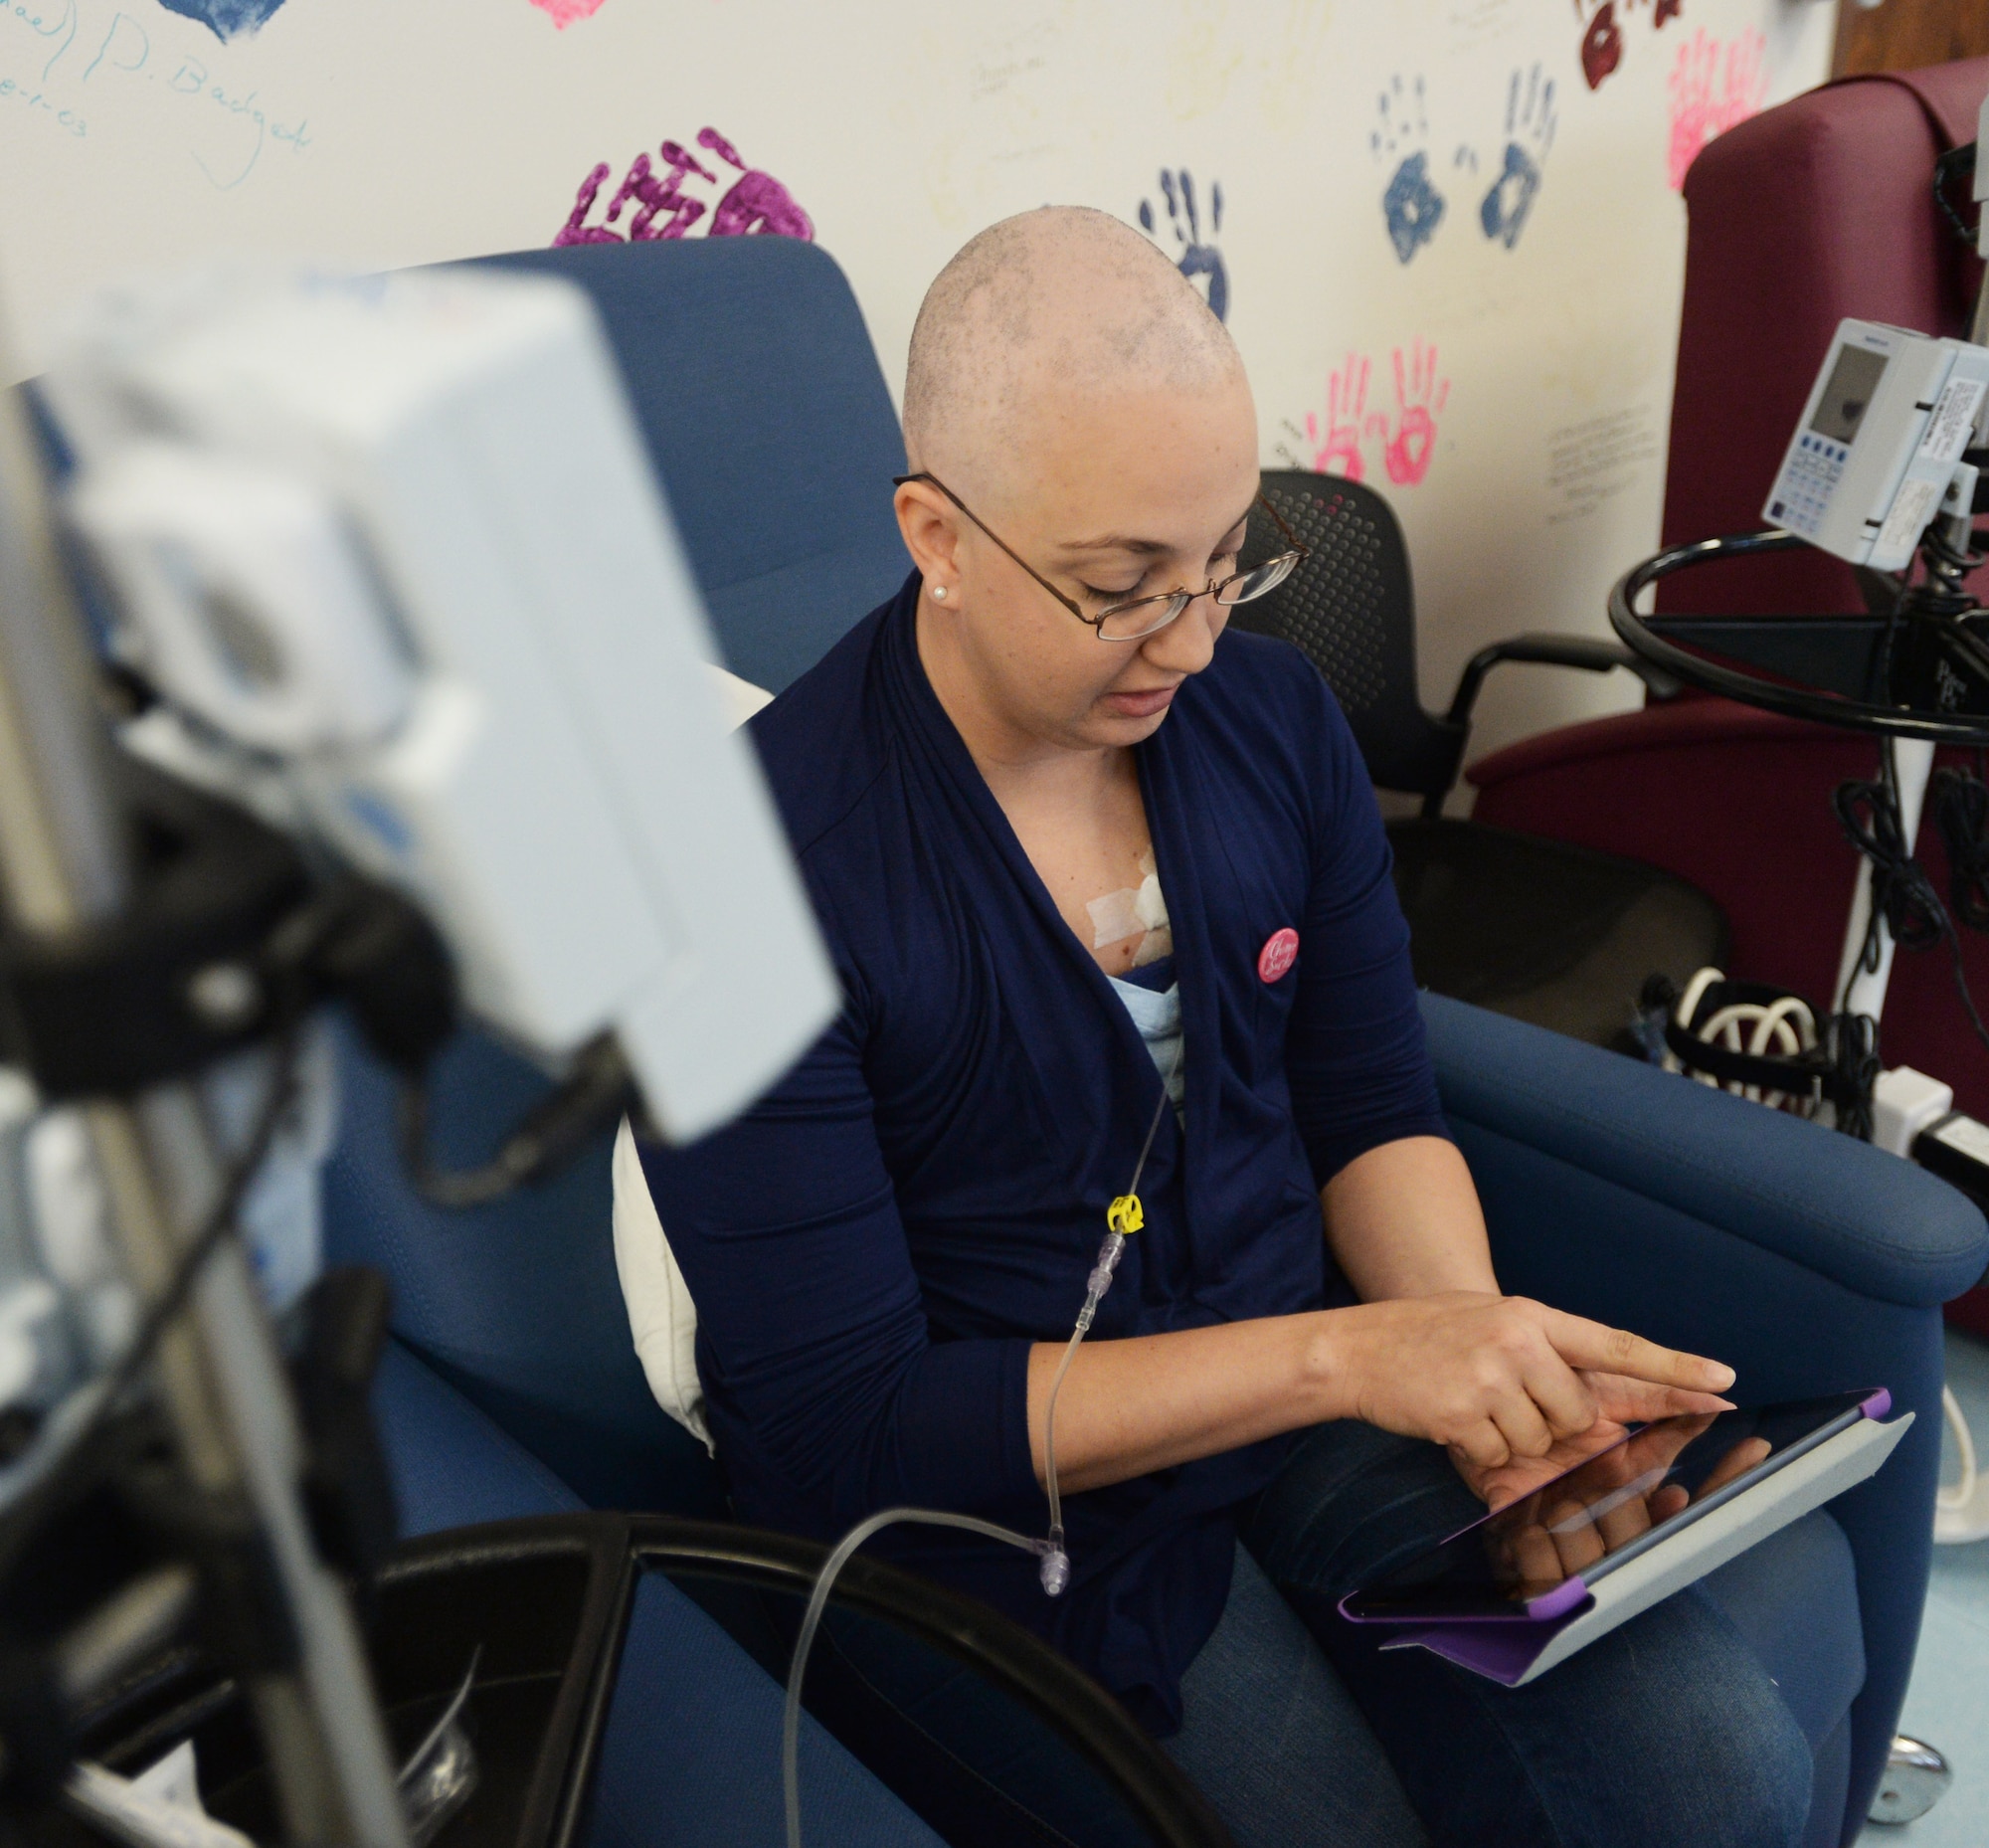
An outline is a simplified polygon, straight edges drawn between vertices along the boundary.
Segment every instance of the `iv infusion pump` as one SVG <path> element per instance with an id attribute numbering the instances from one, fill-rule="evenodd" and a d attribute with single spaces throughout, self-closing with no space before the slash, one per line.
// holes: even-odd
<path id="1" fill-rule="evenodd" d="M 219 787 L 416 900 L 450 945 L 470 1011 L 526 1048 L 555 1059 L 611 1029 L 663 1132 L 687 1141 L 728 1120 L 782 1074 L 831 1018 L 840 996 L 751 746 L 726 724 L 704 612 L 588 297 L 562 280 L 441 271 L 373 278 L 213 277 L 124 292 L 100 304 L 48 374 L 47 398 L 80 463 L 68 507 L 114 605 L 112 644 L 163 696 L 167 767 Z"/>
<path id="2" fill-rule="evenodd" d="M 1966 511 L 1974 486 L 1974 469 L 1960 460 L 1972 440 L 1989 382 L 1989 349 L 1950 338 L 1935 338 L 1882 324 L 1848 318 L 1841 323 L 1814 385 L 1763 511 L 1768 521 L 1851 563 L 1889 572 L 1907 566 L 1929 521 L 1942 509 Z"/>

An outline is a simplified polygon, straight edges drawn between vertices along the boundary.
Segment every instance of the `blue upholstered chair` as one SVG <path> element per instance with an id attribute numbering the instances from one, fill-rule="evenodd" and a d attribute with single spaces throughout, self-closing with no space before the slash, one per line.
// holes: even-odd
<path id="1" fill-rule="evenodd" d="M 1855 1837 L 1889 1747 L 1911 1663 L 1928 1568 L 1939 1424 L 1939 1303 L 1977 1280 L 1989 1259 L 1989 1235 L 1973 1206 L 1917 1169 L 1845 1138 L 1538 1029 L 1432 996 L 1424 1003 L 1446 1110 L 1484 1198 L 1506 1286 L 1732 1362 L 1744 1396 L 1757 1401 L 1883 1384 L 1919 1422 L 1880 1476 L 1716 1573 L 1707 1586 L 1762 1656 L 1812 1743 L 1817 1765 L 1810 1840 L 1818 1848 Z M 813 246 L 761 239 L 591 247 L 490 261 L 570 275 L 599 301 L 730 666 L 777 691 L 895 586 L 905 569 L 884 487 L 903 458 L 895 418 L 853 298 L 831 261 Z M 376 1263 L 394 1280 L 396 1345 L 379 1399 L 407 1508 L 423 1526 L 542 1511 L 566 1499 L 703 1513 L 718 1505 L 718 1481 L 701 1448 L 654 1407 L 634 1358 L 611 1258 L 607 1141 L 550 1188 L 468 1213 L 442 1215 L 419 1203 L 400 1176 L 386 1078 L 348 1043 L 344 1131 L 326 1178 L 328 1241 L 335 1258 Z M 543 1081 L 485 1040 L 465 1034 L 437 1083 L 437 1145 L 453 1162 L 479 1155 Z M 666 1608 L 643 1646 L 698 1662 L 725 1640 Z"/>
<path id="2" fill-rule="evenodd" d="M 591 1505 L 709 1515 L 723 1512 L 716 1471 L 700 1445 L 656 1407 L 634 1355 L 611 1249 L 610 1140 L 603 1138 L 550 1186 L 474 1211 L 443 1213 L 420 1201 L 399 1170 L 392 1079 L 342 1030 L 343 1125 L 324 1183 L 328 1259 L 377 1265 L 393 1282 L 394 1333 L 375 1397 L 408 1533 Z M 901 582 L 908 565 L 889 510 L 889 478 L 904 466 L 899 425 L 853 296 L 833 261 L 813 247 L 781 238 L 584 247 L 495 258 L 489 264 L 571 277 L 594 294 L 730 669 L 769 690 L 781 690 Z M 661 1839 L 758 1848 L 779 1838 L 779 1686 L 690 1599 L 653 1574 L 640 1584 L 596 1785 L 595 1848 L 641 1848 Z M 547 1086 L 537 1070 L 473 1030 L 447 1049 L 433 1085 L 435 1147 L 450 1165 L 475 1162 Z M 803 1766 L 813 1840 L 937 1848 L 933 1833 L 810 1720 Z"/>
<path id="3" fill-rule="evenodd" d="M 1561 1036 L 1429 995 L 1423 1005 L 1446 1113 L 1482 1196 L 1504 1286 L 1734 1365 L 1742 1401 L 1763 1402 L 1882 1384 L 1917 1421 L 1881 1474 L 1715 1573 L 1708 1587 L 1768 1664 L 1818 1756 L 1811 1843 L 1851 1841 L 1868 1809 L 1905 1694 L 1927 1581 L 1939 1448 L 1942 1354 L 1938 1305 L 1979 1279 L 1989 1254 L 1982 1216 L 1962 1196 L 1909 1164 L 1839 1135 Z"/>

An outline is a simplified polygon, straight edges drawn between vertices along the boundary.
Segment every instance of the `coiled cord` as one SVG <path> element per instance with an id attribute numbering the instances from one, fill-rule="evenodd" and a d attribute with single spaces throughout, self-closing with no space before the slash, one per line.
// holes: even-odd
<path id="1" fill-rule="evenodd" d="M 1869 1016 L 1840 1015 L 1819 1019 L 1802 998 L 1763 984 L 1727 980 L 1718 969 L 1707 967 L 1697 973 L 1683 994 L 1662 974 L 1647 981 L 1640 1002 L 1651 1052 L 1667 1070 L 1688 1073 L 1700 1082 L 1810 1119 L 1828 1101 L 1838 1130 L 1862 1140 L 1870 1140 L 1873 1092 L 1879 1072 L 1876 1023 Z"/>
<path id="2" fill-rule="evenodd" d="M 1882 775 L 1878 782 L 1851 780 L 1837 786 L 1832 803 L 1847 840 L 1871 863 L 1871 900 L 1866 939 L 1854 969 L 1875 974 L 1881 962 L 1881 921 L 1899 947 L 1914 951 L 1946 943 L 1956 991 L 1978 1039 L 1989 1048 L 1989 1036 L 1966 981 L 1958 933 L 1929 876 L 1906 846 L 1897 794 L 1897 778 L 1890 739 L 1882 745 Z M 1948 797 L 1951 812 L 1960 815 L 1960 798 Z"/>
<path id="3" fill-rule="evenodd" d="M 1952 917 L 1973 930 L 1989 932 L 1989 782 L 1985 782 L 1984 753 L 1977 751 L 1978 772 L 1946 767 L 1933 774 L 1929 796 L 1932 820 L 1945 849 L 1950 869 L 1949 906 Z"/>

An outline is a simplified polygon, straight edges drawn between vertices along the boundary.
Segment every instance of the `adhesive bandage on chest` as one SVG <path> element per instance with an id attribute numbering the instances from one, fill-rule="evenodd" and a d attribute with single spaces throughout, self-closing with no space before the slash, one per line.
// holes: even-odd
<path id="1" fill-rule="evenodd" d="M 1146 937 L 1135 957 L 1134 968 L 1155 962 L 1173 952 L 1170 918 L 1158 876 L 1156 860 L 1151 848 L 1138 862 L 1143 878 L 1140 886 L 1120 888 L 1088 903 L 1086 909 L 1094 927 L 1093 948 L 1102 948 L 1134 936 Z"/>

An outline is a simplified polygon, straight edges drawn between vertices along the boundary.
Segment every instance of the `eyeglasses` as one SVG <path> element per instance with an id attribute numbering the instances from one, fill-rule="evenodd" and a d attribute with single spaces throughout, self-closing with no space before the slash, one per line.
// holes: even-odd
<path id="1" fill-rule="evenodd" d="M 946 484 L 927 471 L 893 478 L 894 487 L 917 481 L 935 487 L 959 508 L 983 533 L 1073 616 L 1094 630 L 1101 641 L 1120 643 L 1141 641 L 1175 622 L 1197 597 L 1208 596 L 1225 608 L 1256 599 L 1279 587 L 1311 553 L 1261 493 L 1255 503 L 1268 513 L 1289 547 L 1261 564 L 1195 591 L 1180 589 L 1113 604 L 1101 612 L 1089 613 L 1045 579 L 985 524 Z"/>

